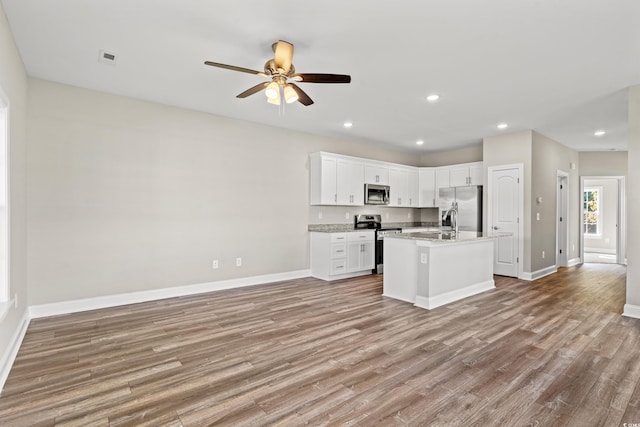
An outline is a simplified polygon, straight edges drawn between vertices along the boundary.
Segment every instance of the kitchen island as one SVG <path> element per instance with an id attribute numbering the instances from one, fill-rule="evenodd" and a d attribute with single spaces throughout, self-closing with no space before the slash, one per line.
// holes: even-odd
<path id="1" fill-rule="evenodd" d="M 494 288 L 493 272 L 494 240 L 506 234 L 489 234 L 467 231 L 458 232 L 414 233 L 390 235 L 384 238 L 384 262 L 383 295 L 412 303 L 421 308 L 432 309 Z"/>

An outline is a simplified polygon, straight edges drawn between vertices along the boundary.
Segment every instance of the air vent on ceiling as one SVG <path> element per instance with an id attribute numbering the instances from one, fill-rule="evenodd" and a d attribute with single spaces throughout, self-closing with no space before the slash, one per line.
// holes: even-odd
<path id="1" fill-rule="evenodd" d="M 116 54 L 104 50 L 100 50 L 99 53 L 99 62 L 110 65 L 115 65 L 117 58 Z"/>

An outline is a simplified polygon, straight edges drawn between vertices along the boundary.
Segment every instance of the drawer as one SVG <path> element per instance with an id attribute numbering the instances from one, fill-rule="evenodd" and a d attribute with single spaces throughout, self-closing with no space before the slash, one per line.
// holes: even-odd
<path id="1" fill-rule="evenodd" d="M 348 234 L 347 239 L 349 242 L 360 241 L 373 241 L 375 237 L 375 232 L 373 231 L 366 231 L 364 232 L 351 232 L 346 234 Z"/>
<path id="2" fill-rule="evenodd" d="M 339 244 L 335 244 L 331 245 L 331 259 L 335 259 L 344 258 L 346 257 L 346 243 L 337 243 Z"/>
<path id="3" fill-rule="evenodd" d="M 335 243 L 346 242 L 347 240 L 347 233 L 331 233 L 331 243 Z"/>
<path id="4" fill-rule="evenodd" d="M 346 259 L 342 259 L 338 260 L 333 260 L 331 264 L 331 275 L 343 274 L 347 272 L 346 263 Z"/>

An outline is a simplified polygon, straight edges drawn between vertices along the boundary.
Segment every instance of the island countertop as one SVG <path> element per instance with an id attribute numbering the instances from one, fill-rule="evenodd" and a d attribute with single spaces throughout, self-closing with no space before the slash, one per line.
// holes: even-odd
<path id="1" fill-rule="evenodd" d="M 392 234 L 384 236 L 385 239 L 405 239 L 447 244 L 448 243 L 452 243 L 469 242 L 483 240 L 494 239 L 511 235 L 511 233 L 506 233 L 496 232 L 488 233 L 472 231 L 458 231 L 457 233 L 449 231 L 444 231 L 440 232 L 422 232 L 410 233 Z"/>
<path id="2" fill-rule="evenodd" d="M 341 232 L 372 231 L 376 229 L 355 228 L 353 223 L 346 223 L 341 224 L 308 224 L 308 232 L 322 232 L 326 233 Z M 382 228 L 400 228 L 404 230 L 427 228 L 439 228 L 437 222 L 387 222 L 382 224 Z"/>

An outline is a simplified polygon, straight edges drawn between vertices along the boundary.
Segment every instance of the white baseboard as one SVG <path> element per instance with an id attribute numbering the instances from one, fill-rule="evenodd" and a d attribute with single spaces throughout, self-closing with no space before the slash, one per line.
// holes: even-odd
<path id="1" fill-rule="evenodd" d="M 494 280 L 488 280 L 488 281 L 477 283 L 464 288 L 455 290 L 431 297 L 416 296 L 414 305 L 421 308 L 429 309 L 433 309 L 440 306 L 490 290 L 495 288 Z"/>
<path id="2" fill-rule="evenodd" d="M 8 377 L 18 352 L 27 330 L 30 320 L 27 309 L 25 312 L 21 320 L 19 325 L 11 339 L 7 347 L 0 356 L 0 395 Z"/>
<path id="3" fill-rule="evenodd" d="M 29 314 L 31 318 L 38 318 L 78 312 L 112 307 L 176 297 L 185 296 L 221 290 L 296 279 L 310 276 L 310 270 L 299 270 L 288 272 L 256 276 L 205 283 L 144 291 L 67 301 L 31 306 L 29 308 Z"/>
<path id="4" fill-rule="evenodd" d="M 586 248 L 585 246 L 584 252 L 587 253 L 593 253 L 612 254 L 616 255 L 616 249 L 593 248 Z"/>
<path id="5" fill-rule="evenodd" d="M 579 258 L 572 258 L 574 259 L 570 259 L 567 264 L 567 267 L 572 267 L 578 265 L 582 263 L 582 260 Z"/>
<path id="6" fill-rule="evenodd" d="M 635 318 L 640 318 L 640 306 L 628 304 L 625 304 L 624 307 L 623 316 Z"/>
<path id="7" fill-rule="evenodd" d="M 553 274 L 557 272 L 557 269 L 555 265 L 554 266 L 550 266 L 536 271 L 534 272 L 523 272 L 523 273 L 521 278 L 524 280 L 531 281 Z"/>

